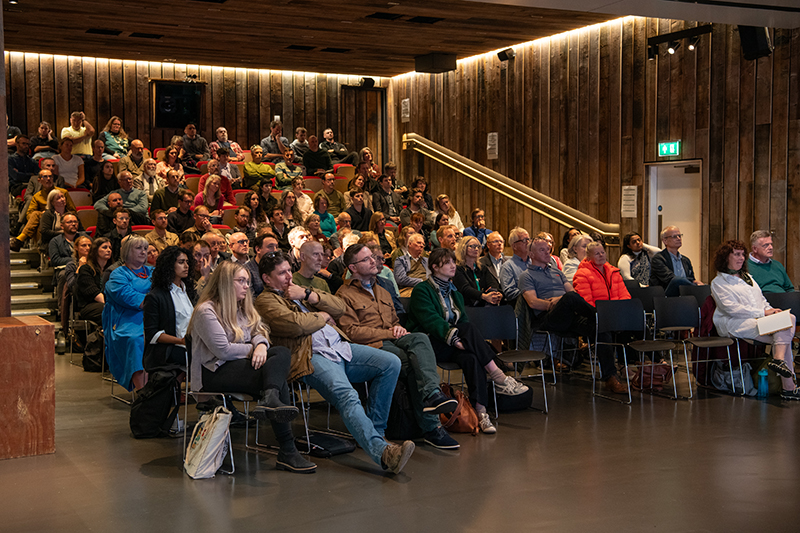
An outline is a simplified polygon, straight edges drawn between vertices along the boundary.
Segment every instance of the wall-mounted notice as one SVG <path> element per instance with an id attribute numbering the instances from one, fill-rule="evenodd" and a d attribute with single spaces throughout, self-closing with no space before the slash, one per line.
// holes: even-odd
<path id="1" fill-rule="evenodd" d="M 637 205 L 638 191 L 638 186 L 622 186 L 622 196 L 621 217 L 626 218 L 636 218 L 638 213 Z"/>
<path id="2" fill-rule="evenodd" d="M 494 160 L 498 159 L 498 132 L 489 132 L 487 138 L 487 158 L 490 160 Z"/>
<path id="3" fill-rule="evenodd" d="M 410 98 L 406 98 L 401 100 L 401 122 L 406 123 L 410 121 Z"/>

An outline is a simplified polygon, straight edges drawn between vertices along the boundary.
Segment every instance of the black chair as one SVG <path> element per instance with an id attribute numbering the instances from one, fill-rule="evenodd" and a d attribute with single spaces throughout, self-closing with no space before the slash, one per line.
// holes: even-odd
<path id="1" fill-rule="evenodd" d="M 629 292 L 640 288 L 638 281 L 634 280 L 624 280 L 624 283 L 626 287 Z"/>
<path id="2" fill-rule="evenodd" d="M 670 333 L 694 330 L 700 332 L 700 309 L 694 296 L 685 295 L 677 297 L 654 299 L 656 328 L 660 331 L 666 333 Z M 687 376 L 690 393 L 689 398 L 693 397 L 687 351 L 686 347 L 687 343 L 699 349 L 706 348 L 707 358 L 711 348 L 723 347 L 727 348 L 728 366 L 733 381 L 733 374 L 731 360 L 730 347 L 733 343 L 733 339 L 726 337 L 702 337 L 690 335 L 687 339 L 677 341 L 683 345 L 685 361 L 687 366 Z M 693 363 L 708 363 L 717 359 L 696 359 Z"/>
<path id="3" fill-rule="evenodd" d="M 504 305 L 497 307 L 493 306 L 479 307 L 467 307 L 466 311 L 470 322 L 476 326 L 484 338 L 488 340 L 500 339 L 518 341 L 518 324 L 516 315 L 512 306 Z M 541 362 L 548 358 L 547 354 L 541 351 L 536 351 L 528 349 L 515 349 L 501 352 L 496 355 L 503 363 L 510 364 L 523 363 L 535 361 Z M 541 374 L 526 376 L 533 378 L 541 376 L 542 380 L 544 404 L 543 412 L 548 413 L 544 364 L 541 366 Z M 496 392 L 495 399 L 496 415 L 500 415 L 497 409 Z M 520 376 L 515 370 L 515 377 Z"/>
<path id="4" fill-rule="evenodd" d="M 693 285 L 680 285 L 679 290 L 681 296 L 694 296 L 698 302 L 698 307 L 702 308 L 706 300 L 711 294 L 711 289 L 710 285 Z"/>
<path id="5" fill-rule="evenodd" d="M 770 305 L 775 308 L 784 310 L 789 309 L 796 318 L 800 316 L 800 292 L 779 293 L 765 293 L 764 296 Z"/>
<path id="6" fill-rule="evenodd" d="M 628 300 L 596 300 L 596 332 L 594 352 L 592 357 L 593 365 L 597 357 L 597 350 L 600 345 L 621 346 L 623 351 L 624 371 L 628 388 L 628 403 L 616 398 L 599 394 L 596 389 L 596 377 L 593 369 L 592 376 L 593 382 L 592 395 L 628 404 L 632 402 L 626 349 L 629 348 L 640 354 L 640 364 L 635 366 L 646 366 L 643 359 L 643 354 L 650 352 L 671 351 L 678 347 L 674 342 L 659 340 L 637 340 L 626 343 L 609 342 L 599 342 L 599 335 L 605 333 L 636 332 L 646 333 L 646 315 L 641 301 L 637 299 Z M 670 361 L 673 356 L 670 352 Z M 597 364 L 599 369 L 599 360 Z"/>
<path id="7" fill-rule="evenodd" d="M 641 301 L 645 312 L 649 320 L 647 330 L 651 333 L 650 337 L 655 340 L 655 330 L 653 322 L 654 303 L 654 299 L 665 297 L 664 287 L 658 286 L 640 287 L 638 286 L 628 289 L 632 299 L 637 299 Z M 648 338 L 646 334 L 644 338 Z"/>

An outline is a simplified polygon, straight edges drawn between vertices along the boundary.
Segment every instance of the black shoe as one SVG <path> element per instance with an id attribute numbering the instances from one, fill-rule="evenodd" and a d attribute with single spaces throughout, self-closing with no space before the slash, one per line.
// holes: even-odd
<path id="1" fill-rule="evenodd" d="M 293 452 L 287 453 L 281 450 L 277 455 L 276 468 L 279 470 L 283 470 L 295 473 L 310 474 L 315 473 L 317 465 L 309 461 L 304 457 L 295 449 Z"/>
<path id="2" fill-rule="evenodd" d="M 449 398 L 442 393 L 441 390 L 438 389 L 423 401 L 423 413 L 430 414 L 445 414 L 453 412 L 456 408 L 458 404 L 457 400 Z"/>
<path id="3" fill-rule="evenodd" d="M 276 389 L 268 389 L 262 392 L 262 398 L 258 401 L 258 405 L 253 410 L 253 416 L 259 420 L 266 421 L 268 420 L 278 422 L 289 422 L 296 418 L 299 412 L 297 407 L 283 404 L 279 398 L 279 391 Z"/>
<path id="4" fill-rule="evenodd" d="M 796 388 L 793 390 L 781 390 L 781 399 L 786 400 L 800 400 L 800 388 Z"/>
<path id="5" fill-rule="evenodd" d="M 435 430 L 428 432 L 424 434 L 424 442 L 438 449 L 446 449 L 451 450 L 460 448 L 460 444 L 448 434 L 448 433 L 442 426 L 438 426 Z"/>
<path id="6" fill-rule="evenodd" d="M 772 359 L 767 362 L 767 367 L 774 372 L 780 376 L 786 378 L 792 378 L 794 375 L 787 365 L 784 360 L 778 359 Z"/>
<path id="7" fill-rule="evenodd" d="M 11 238 L 10 241 L 10 248 L 12 251 L 19 252 L 23 243 L 16 238 Z"/>

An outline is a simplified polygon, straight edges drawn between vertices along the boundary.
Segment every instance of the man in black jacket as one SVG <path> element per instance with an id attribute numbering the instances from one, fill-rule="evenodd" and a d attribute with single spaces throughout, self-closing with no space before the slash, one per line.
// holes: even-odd
<path id="1" fill-rule="evenodd" d="M 691 262 L 687 257 L 680 255 L 679 250 L 682 245 L 682 235 L 678 226 L 668 226 L 661 231 L 661 238 L 665 249 L 654 256 L 651 261 L 650 286 L 658 285 L 664 287 L 666 296 L 678 296 L 680 285 L 704 285 L 696 279 Z"/>
<path id="2" fill-rule="evenodd" d="M 326 140 L 320 143 L 320 149 L 329 153 L 332 161 L 335 165 L 341 163 L 355 165 L 358 159 L 358 155 L 354 152 L 348 152 L 348 149 L 343 144 L 335 142 L 333 130 L 329 128 L 323 131 L 323 135 Z"/>

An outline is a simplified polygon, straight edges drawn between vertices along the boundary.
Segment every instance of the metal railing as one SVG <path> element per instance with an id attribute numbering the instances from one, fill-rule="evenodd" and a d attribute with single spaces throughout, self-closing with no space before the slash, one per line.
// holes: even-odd
<path id="1" fill-rule="evenodd" d="M 490 169 L 476 163 L 426 138 L 414 133 L 405 133 L 403 137 L 403 149 L 411 149 L 430 158 L 526 207 L 539 214 L 566 227 L 575 227 L 585 232 L 595 231 L 603 235 L 608 244 L 619 244 L 620 228 L 619 224 L 605 223 L 549 197 Z"/>

